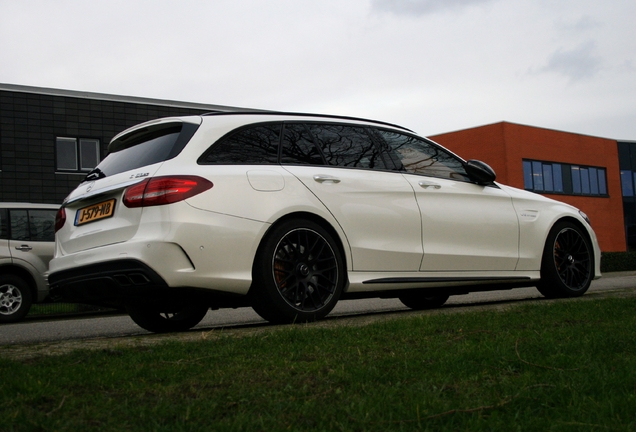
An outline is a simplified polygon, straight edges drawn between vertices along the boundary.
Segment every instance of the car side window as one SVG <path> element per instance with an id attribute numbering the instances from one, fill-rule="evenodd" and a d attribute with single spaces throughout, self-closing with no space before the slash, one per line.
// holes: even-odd
<path id="1" fill-rule="evenodd" d="M 309 124 L 309 130 L 317 142 L 328 164 L 337 166 L 353 168 L 387 169 L 386 163 L 381 155 L 378 147 L 364 128 L 346 125 L 326 124 Z"/>
<path id="2" fill-rule="evenodd" d="M 9 238 L 13 240 L 32 241 L 40 241 L 53 242 L 55 239 L 55 232 L 54 230 L 56 210 L 45 210 L 31 209 L 27 210 L 19 209 L 14 210 L 9 210 L 10 228 L 10 233 Z"/>
<path id="3" fill-rule="evenodd" d="M 254 164 L 258 165 L 278 163 L 278 152 L 282 123 L 274 123 L 272 124 L 263 124 L 250 126 L 231 133 L 217 142 L 206 151 L 198 160 L 199 164 L 233 165 L 240 164 Z"/>
<path id="4" fill-rule="evenodd" d="M 316 165 L 327 165 L 321 153 L 314 143 L 308 129 L 305 124 L 299 123 L 286 123 L 284 129 L 281 152 L 281 164 Z"/>
<path id="5" fill-rule="evenodd" d="M 49 241 L 51 242 L 55 240 L 55 233 L 54 229 L 55 223 L 55 217 L 56 211 L 48 210 L 28 210 L 29 224 L 29 230 L 30 240 L 35 241 Z"/>
<path id="6" fill-rule="evenodd" d="M 10 238 L 13 240 L 29 240 L 29 235 L 28 214 L 26 210 L 10 210 Z"/>
<path id="7" fill-rule="evenodd" d="M 389 146 L 389 150 L 394 154 L 394 159 L 399 160 L 402 165 L 398 168 L 409 173 L 461 181 L 470 181 L 463 164 L 460 159 L 438 146 L 419 138 L 391 131 L 383 130 L 376 130 L 379 134 Z"/>

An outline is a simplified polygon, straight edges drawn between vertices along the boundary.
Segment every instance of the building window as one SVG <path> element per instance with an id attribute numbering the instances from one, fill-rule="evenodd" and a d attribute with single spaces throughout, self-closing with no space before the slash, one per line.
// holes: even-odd
<path id="1" fill-rule="evenodd" d="M 100 149 L 99 140 L 95 139 L 62 137 L 56 137 L 56 166 L 58 171 L 73 172 L 86 172 L 91 170 L 96 167 L 100 160 Z"/>
<path id="2" fill-rule="evenodd" d="M 635 190 L 634 185 L 636 182 L 636 173 L 629 170 L 621 170 L 620 173 L 621 178 L 622 194 L 623 197 L 633 197 L 635 194 Z"/>
<path id="3" fill-rule="evenodd" d="M 583 166 L 550 162 L 523 160 L 524 188 L 530 191 L 541 193 L 593 196 L 607 196 L 606 168 Z"/>

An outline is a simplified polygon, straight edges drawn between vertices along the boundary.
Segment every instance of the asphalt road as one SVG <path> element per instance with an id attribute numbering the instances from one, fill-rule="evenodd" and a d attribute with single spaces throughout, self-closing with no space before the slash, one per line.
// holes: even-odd
<path id="1" fill-rule="evenodd" d="M 0 325 L 0 346 L 62 342 L 146 335 L 151 334 L 140 328 L 127 315 L 109 315 L 103 316 L 27 320 L 14 324 Z M 543 298 L 534 287 L 510 290 L 479 293 L 451 297 L 443 308 L 450 311 L 487 305 L 502 305 L 539 300 Z M 342 300 L 326 319 L 346 317 L 354 318 L 391 313 L 408 313 L 409 309 L 404 306 L 396 299 Z M 270 325 L 262 319 L 250 308 L 211 310 L 195 329 L 197 331 L 219 328 L 238 328 Z M 586 296 L 594 296 L 619 295 L 627 291 L 636 292 L 636 272 L 608 273 L 593 283 Z"/>

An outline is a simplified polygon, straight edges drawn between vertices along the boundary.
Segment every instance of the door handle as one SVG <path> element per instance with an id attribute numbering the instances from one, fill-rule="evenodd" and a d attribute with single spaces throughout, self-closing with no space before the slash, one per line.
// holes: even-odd
<path id="1" fill-rule="evenodd" d="M 22 245 L 20 246 L 16 246 L 15 249 L 20 251 L 27 252 L 33 250 L 31 249 L 33 248 L 28 245 Z"/>
<path id="2" fill-rule="evenodd" d="M 331 176 L 325 175 L 314 175 L 313 178 L 316 182 L 321 183 L 339 183 L 341 180 L 339 178 Z"/>
<path id="3" fill-rule="evenodd" d="M 437 183 L 428 181 L 419 181 L 418 183 L 420 187 L 425 188 L 425 189 L 428 188 L 440 189 L 441 187 L 441 185 Z"/>

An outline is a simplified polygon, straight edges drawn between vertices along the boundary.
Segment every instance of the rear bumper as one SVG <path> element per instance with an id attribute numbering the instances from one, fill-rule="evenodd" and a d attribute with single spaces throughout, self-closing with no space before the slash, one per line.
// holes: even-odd
<path id="1" fill-rule="evenodd" d="M 158 273 L 146 264 L 134 259 L 122 259 L 76 267 L 49 274 L 50 298 L 54 301 L 80 303 L 122 309 L 131 304 L 150 306 L 155 306 L 167 312 L 182 305 L 195 303 L 206 304 L 212 308 L 241 307 L 249 305 L 248 297 L 214 290 L 189 287 L 170 287 Z"/>
<path id="2" fill-rule="evenodd" d="M 216 290 L 245 295 L 251 285 L 252 260 L 258 243 L 254 234 L 248 235 L 241 230 L 241 236 L 232 231 L 220 230 L 207 234 L 204 226 L 189 224 L 180 224 L 175 229 L 179 238 L 166 239 L 140 235 L 125 242 L 109 244 L 72 253 L 65 253 L 59 246 L 55 257 L 48 263 L 51 275 L 80 268 L 87 268 L 104 264 L 133 260 L 146 265 L 169 287 L 187 287 Z"/>
<path id="3" fill-rule="evenodd" d="M 163 297 L 162 293 L 168 291 L 168 285 L 156 272 L 146 265 L 136 260 L 119 260 L 78 267 L 49 274 L 50 298 L 55 301 L 83 303 L 111 307 L 121 307 L 127 302 L 158 297 Z"/>

